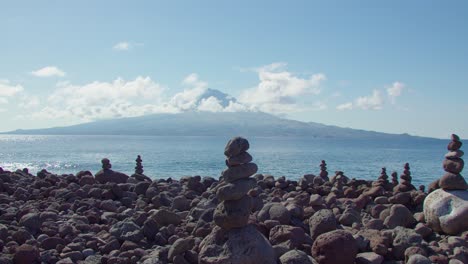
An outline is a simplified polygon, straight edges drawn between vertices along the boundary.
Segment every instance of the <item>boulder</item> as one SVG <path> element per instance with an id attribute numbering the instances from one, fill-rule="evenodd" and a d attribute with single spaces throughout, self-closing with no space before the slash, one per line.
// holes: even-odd
<path id="1" fill-rule="evenodd" d="M 16 264 L 29 264 L 34 263 L 39 260 L 40 255 L 39 254 L 39 250 L 35 247 L 31 245 L 27 244 L 23 244 L 17 248 L 13 258 L 13 262 Z"/>
<path id="2" fill-rule="evenodd" d="M 313 244 L 312 249 L 312 255 L 314 259 L 318 261 L 319 264 L 355 264 L 355 258 L 358 252 L 358 246 L 352 234 L 346 231 L 342 230 L 335 230 L 319 235 Z"/>
<path id="3" fill-rule="evenodd" d="M 249 225 L 244 227 L 228 230 L 224 230 L 219 227 L 215 227 L 209 235 L 203 239 L 199 246 L 200 250 L 199 255 L 199 264 L 255 264 L 259 263 L 266 264 L 276 264 L 275 254 L 272 247 L 266 238 L 252 225 Z"/>
<path id="4" fill-rule="evenodd" d="M 446 191 L 442 189 L 438 189 L 429 194 L 424 201 L 424 214 L 426 222 L 430 228 L 437 232 L 443 232 L 447 234 L 456 235 L 468 230 L 468 211 L 468 191 L 464 190 L 460 190 Z"/>
<path id="5" fill-rule="evenodd" d="M 251 209 L 252 200 L 250 196 L 245 196 L 239 200 L 223 201 L 216 207 L 213 218 L 215 223 L 219 226 L 225 229 L 238 228 L 247 225 Z"/>
<path id="6" fill-rule="evenodd" d="M 259 221 L 264 222 L 267 220 L 276 220 L 280 222 L 281 224 L 286 225 L 290 223 L 291 217 L 290 213 L 285 206 L 280 203 L 269 203 L 264 206 L 259 212 L 257 217 Z"/>
<path id="7" fill-rule="evenodd" d="M 409 227 L 415 224 L 416 220 L 414 219 L 413 215 L 409 209 L 405 206 L 400 204 L 394 204 L 390 209 L 390 214 L 389 216 L 385 218 L 384 225 L 391 229 L 395 228 L 397 226 Z"/>
<path id="8" fill-rule="evenodd" d="M 449 172 L 445 174 L 444 174 L 439 181 L 439 186 L 445 190 L 466 190 L 468 189 L 468 185 L 466 181 L 463 176 L 459 174 L 454 174 Z"/>
<path id="9" fill-rule="evenodd" d="M 291 250 L 285 253 L 279 258 L 280 264 L 312 264 L 316 263 L 311 256 L 308 256 L 305 252 L 298 250 Z"/>
<path id="10" fill-rule="evenodd" d="M 314 240 L 319 236 L 324 233 L 338 229 L 337 228 L 337 220 L 335 216 L 331 210 L 327 209 L 323 209 L 318 211 L 313 215 L 309 218 L 310 235 L 312 239 L 313 240 Z"/>

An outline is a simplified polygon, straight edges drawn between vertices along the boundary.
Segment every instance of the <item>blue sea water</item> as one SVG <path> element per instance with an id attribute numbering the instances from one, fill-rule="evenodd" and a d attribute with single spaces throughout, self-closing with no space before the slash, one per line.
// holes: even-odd
<path id="1" fill-rule="evenodd" d="M 9 170 L 27 168 L 34 173 L 44 168 L 56 174 L 71 173 L 86 170 L 96 173 L 101 167 L 100 160 L 105 157 L 110 158 L 113 169 L 129 174 L 133 173 L 137 154 L 142 156 L 145 174 L 153 178 L 178 178 L 189 175 L 196 175 L 218 177 L 225 167 L 223 151 L 229 137 L 173 137 L 151 136 L 60 136 L 0 135 L 0 167 Z M 410 163 L 414 185 L 427 184 L 443 175 L 442 164 L 448 140 L 389 140 L 385 141 L 369 140 L 348 140 L 278 137 L 250 137 L 249 141 L 251 147 L 249 151 L 259 167 L 259 173 L 270 174 L 277 176 L 285 176 L 291 179 L 297 179 L 308 173 L 318 174 L 320 161 L 326 160 L 330 174 L 334 176 L 334 171 L 341 170 L 350 178 L 375 179 L 380 175 L 380 169 L 385 166 L 389 175 L 393 170 L 401 174 L 405 161 Z"/>

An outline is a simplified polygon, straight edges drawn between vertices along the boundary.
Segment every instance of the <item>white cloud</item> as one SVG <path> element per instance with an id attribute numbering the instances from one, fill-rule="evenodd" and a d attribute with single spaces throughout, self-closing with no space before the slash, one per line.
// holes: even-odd
<path id="1" fill-rule="evenodd" d="M 126 51 L 130 49 L 132 45 L 128 42 L 124 41 L 125 42 L 120 42 L 114 45 L 113 48 L 114 50 L 121 51 Z"/>
<path id="2" fill-rule="evenodd" d="M 162 86 L 154 82 L 148 77 L 139 77 L 129 82 L 119 78 L 111 82 L 101 82 L 97 81 L 83 85 L 75 85 L 65 82 L 61 82 L 57 84 L 57 89 L 47 98 L 48 106 L 33 114 L 34 118 L 63 118 L 72 119 L 78 121 L 90 121 L 98 119 L 109 118 L 136 116 L 162 111 L 170 112 L 172 110 L 161 102 L 161 97 L 163 90 Z"/>
<path id="3" fill-rule="evenodd" d="M 62 77 L 66 75 L 66 73 L 55 66 L 47 66 L 45 67 L 35 71 L 32 71 L 31 74 L 37 77 L 50 77 L 55 76 Z"/>
<path id="4" fill-rule="evenodd" d="M 221 105 L 219 100 L 212 96 L 209 96 L 211 97 L 205 99 L 205 98 L 202 99 L 198 107 L 199 112 L 200 111 L 219 112 L 223 111 L 224 110 L 222 105 Z"/>
<path id="5" fill-rule="evenodd" d="M 383 103 L 383 101 L 380 90 L 373 90 L 373 94 L 369 96 L 365 96 L 357 98 L 355 103 L 357 107 L 366 110 L 378 110 L 382 109 Z"/>
<path id="6" fill-rule="evenodd" d="M 0 104 L 8 104 L 8 102 L 9 102 L 7 98 L 1 97 L 0 98 Z"/>
<path id="7" fill-rule="evenodd" d="M 352 110 L 353 108 L 353 104 L 352 102 L 348 102 L 348 103 L 341 104 L 336 107 L 336 109 L 341 111 L 346 110 Z"/>
<path id="8" fill-rule="evenodd" d="M 404 83 L 398 82 L 394 82 L 391 86 L 387 88 L 387 93 L 392 104 L 395 104 L 396 102 L 396 98 L 400 96 L 401 96 L 402 90 L 404 89 L 405 85 Z"/>
<path id="9" fill-rule="evenodd" d="M 196 73 L 192 73 L 183 79 L 182 84 L 183 84 L 190 87 L 203 89 L 207 87 L 209 85 L 205 82 L 200 80 L 198 75 Z"/>
<path id="10" fill-rule="evenodd" d="M 301 111 L 301 106 L 297 103 L 298 98 L 310 95 L 318 95 L 321 91 L 321 83 L 326 80 L 326 76 L 320 73 L 311 75 L 306 78 L 302 78 L 297 76 L 292 73 L 285 70 L 286 63 L 274 63 L 256 69 L 260 82 L 256 87 L 243 91 L 239 97 L 240 102 L 250 106 L 251 108 L 266 112 L 275 113 L 285 113 L 293 111 Z"/>
<path id="11" fill-rule="evenodd" d="M 19 93 L 23 91 L 25 89 L 20 85 L 13 85 L 7 80 L 1 80 L 0 83 L 0 97 L 10 97 L 14 96 Z"/>
<path id="12" fill-rule="evenodd" d="M 31 95 L 25 93 L 21 95 L 19 99 L 20 99 L 18 106 L 25 109 L 31 109 L 39 106 L 40 104 L 40 100 L 37 96 Z"/>

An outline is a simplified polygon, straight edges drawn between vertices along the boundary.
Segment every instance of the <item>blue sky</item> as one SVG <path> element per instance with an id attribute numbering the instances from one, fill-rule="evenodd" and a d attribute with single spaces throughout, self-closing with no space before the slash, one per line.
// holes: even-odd
<path id="1" fill-rule="evenodd" d="M 292 119 L 370 130 L 446 138 L 453 132 L 468 138 L 468 2 L 461 1 L 254 1 L 83 1 L 1 1 L 0 6 L 0 119 L 0 131 L 74 124 L 100 119 L 153 113 L 189 111 L 264 111 Z M 237 101 L 228 107 L 220 106 L 215 98 L 204 98 L 201 105 L 196 105 L 196 99 L 208 88 L 217 89 L 236 97 Z"/>

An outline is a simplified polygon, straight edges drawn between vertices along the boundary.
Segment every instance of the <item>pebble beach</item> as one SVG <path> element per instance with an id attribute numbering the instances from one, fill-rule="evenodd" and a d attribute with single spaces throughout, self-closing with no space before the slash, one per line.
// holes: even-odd
<path id="1" fill-rule="evenodd" d="M 317 162 L 317 170 L 296 180 L 259 173 L 255 158 L 247 152 L 253 147 L 246 138 L 236 137 L 228 142 L 224 150 L 226 168 L 219 178 L 194 176 L 189 176 L 178 179 L 152 179 L 144 174 L 144 157 L 138 156 L 135 161 L 135 173 L 131 175 L 112 170 L 112 160 L 102 157 L 102 170 L 97 172 L 81 171 L 71 174 L 55 174 L 44 169 L 33 175 L 27 169 L 12 171 L 0 169 L 0 263 L 93 263 L 112 264 L 116 263 L 233 264 L 268 263 L 293 264 L 436 263 L 458 264 L 468 262 L 468 186 L 462 174 L 464 165 L 462 143 L 458 136 L 453 135 L 447 146 L 448 151 L 442 163 L 445 173 L 428 185 L 413 186 L 410 163 L 402 164 L 401 173 L 389 175 L 383 167 L 378 178 L 371 180 L 349 178 L 344 171 L 328 172 L 326 160 Z"/>

